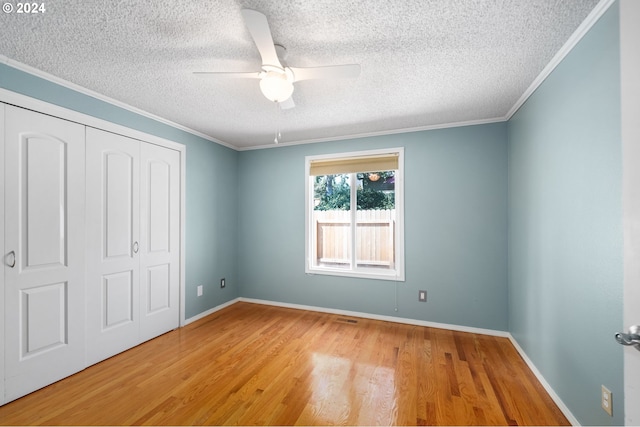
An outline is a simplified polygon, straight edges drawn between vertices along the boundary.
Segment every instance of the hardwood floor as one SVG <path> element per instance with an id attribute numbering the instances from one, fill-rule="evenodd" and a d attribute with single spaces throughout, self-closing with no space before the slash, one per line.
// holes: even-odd
<path id="1" fill-rule="evenodd" d="M 6 425 L 42 424 L 47 425 L 328 425 L 569 425 L 566 420 L 507 339 L 459 332 L 246 303 L 237 303 L 199 321 L 164 335 L 0 408 L 0 423 Z"/>

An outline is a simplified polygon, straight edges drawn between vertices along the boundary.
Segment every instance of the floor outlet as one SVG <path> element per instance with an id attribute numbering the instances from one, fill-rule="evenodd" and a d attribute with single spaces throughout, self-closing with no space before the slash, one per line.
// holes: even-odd
<path id="1" fill-rule="evenodd" d="M 203 287 L 202 285 L 198 285 L 197 288 L 197 296 L 199 297 L 203 295 Z"/>
<path id="2" fill-rule="evenodd" d="M 613 416 L 612 411 L 612 392 L 609 390 L 603 385 L 602 384 L 601 399 L 601 405 L 604 411 L 608 413 L 611 416 Z"/>
<path id="3" fill-rule="evenodd" d="M 225 288 L 226 286 L 226 279 L 224 278 L 223 277 L 220 281 L 220 288 Z"/>

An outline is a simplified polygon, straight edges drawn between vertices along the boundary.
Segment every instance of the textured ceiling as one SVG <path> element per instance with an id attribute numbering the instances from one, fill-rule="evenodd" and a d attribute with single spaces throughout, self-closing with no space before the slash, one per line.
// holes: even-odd
<path id="1" fill-rule="evenodd" d="M 596 5 L 599 0 L 315 0 L 171 0 L 58 0 L 46 3 L 46 13 L 34 15 L 0 14 L 0 54 L 78 85 L 199 132 L 240 149 L 271 144 L 277 127 L 282 131 L 282 143 L 315 140 L 427 127 L 461 122 L 503 119 L 549 62 Z M 228 79 L 193 75 L 193 71 L 259 71 L 262 60 L 242 20 L 241 8 L 257 9 L 267 16 L 275 42 L 287 47 L 286 64 L 299 67 L 360 63 L 362 72 L 356 80 L 309 80 L 296 83 L 293 98 L 297 107 L 282 111 L 261 95 L 257 80 Z"/>

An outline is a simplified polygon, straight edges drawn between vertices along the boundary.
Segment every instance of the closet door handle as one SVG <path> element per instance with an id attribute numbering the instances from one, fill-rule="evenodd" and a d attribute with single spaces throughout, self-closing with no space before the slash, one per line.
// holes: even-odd
<path id="1" fill-rule="evenodd" d="M 139 245 L 137 241 L 133 243 L 133 252 L 137 254 L 139 249 Z"/>
<path id="2" fill-rule="evenodd" d="M 15 251 L 12 251 L 8 253 L 6 257 L 6 265 L 11 268 L 14 268 L 16 263 L 16 260 Z M 11 262 L 9 262 L 9 259 L 11 259 Z"/>

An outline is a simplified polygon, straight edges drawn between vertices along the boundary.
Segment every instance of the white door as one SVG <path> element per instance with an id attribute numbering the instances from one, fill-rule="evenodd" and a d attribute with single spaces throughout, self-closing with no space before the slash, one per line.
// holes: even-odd
<path id="1" fill-rule="evenodd" d="M 74 123 L 6 105 L 5 113 L 5 286 L 5 393 L 7 402 L 74 373 L 84 368 L 84 326 L 85 322 L 84 289 L 84 197 L 85 193 L 84 144 L 84 127 Z"/>
<path id="2" fill-rule="evenodd" d="M 624 319 L 623 332 L 633 325 L 640 325 L 640 120 L 640 54 L 637 44 L 640 39 L 640 0 L 622 0 L 620 4 L 621 80 L 621 103 L 623 155 L 624 256 Z M 640 425 L 640 351 L 630 346 L 624 349 L 625 425 Z"/>
<path id="3" fill-rule="evenodd" d="M 180 153 L 174 150 L 142 142 L 141 147 L 140 209 L 141 219 L 140 246 L 140 313 L 141 317 L 140 334 L 141 341 L 147 340 L 173 329 L 179 326 L 180 230 Z"/>
<path id="4" fill-rule="evenodd" d="M 139 141 L 87 127 L 87 326 L 87 361 L 90 365 L 139 344 L 139 163 Z"/>
<path id="5" fill-rule="evenodd" d="M 0 253 L 4 254 L 4 167 L 4 148 L 5 144 L 4 140 L 5 136 L 4 124 L 5 114 L 5 104 L 0 103 L 0 189 L 0 244 L 1 248 Z M 4 290 L 4 262 L 0 262 L 0 342 L 4 344 Z M 0 351 L 0 405 L 5 404 L 4 381 L 4 351 Z"/>

